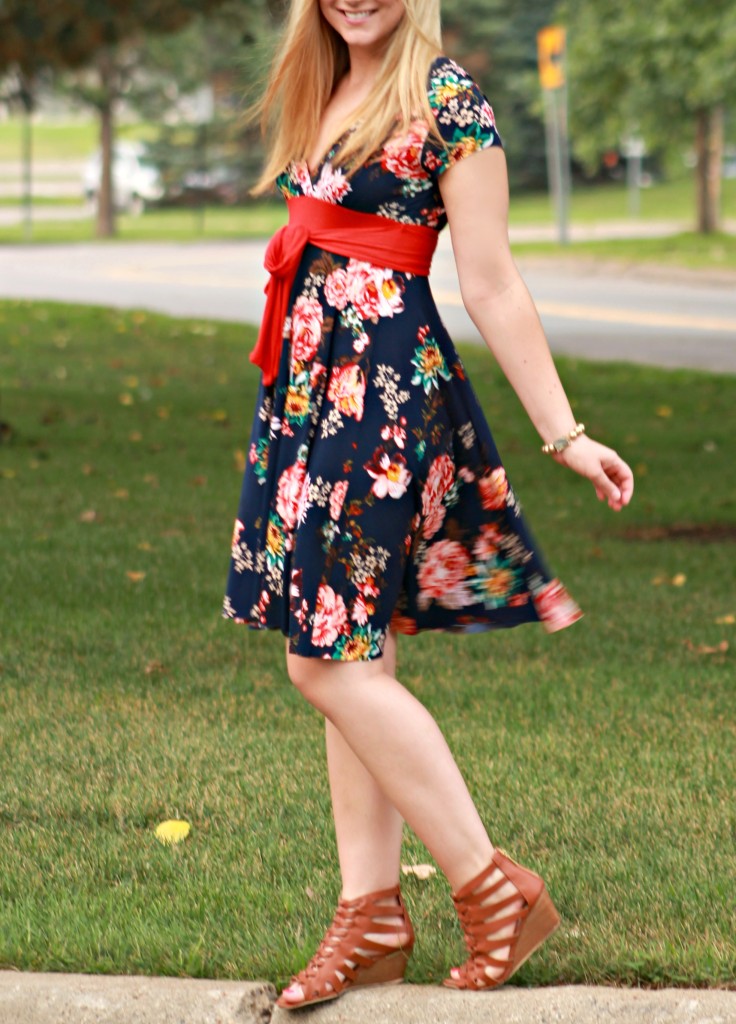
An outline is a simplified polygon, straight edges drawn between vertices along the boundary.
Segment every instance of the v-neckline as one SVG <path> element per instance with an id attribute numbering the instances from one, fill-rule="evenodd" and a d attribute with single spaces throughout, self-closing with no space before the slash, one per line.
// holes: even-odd
<path id="1" fill-rule="evenodd" d="M 353 131 L 356 126 L 354 125 L 346 129 L 331 145 L 323 154 L 314 171 L 310 167 L 308 159 L 304 158 L 303 163 L 312 182 L 317 178 L 325 164 L 335 153 L 340 145 L 348 134 Z"/>

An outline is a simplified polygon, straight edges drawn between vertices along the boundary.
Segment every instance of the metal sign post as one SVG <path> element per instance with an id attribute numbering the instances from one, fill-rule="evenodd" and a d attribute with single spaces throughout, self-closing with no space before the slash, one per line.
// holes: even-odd
<path id="1" fill-rule="evenodd" d="M 537 38 L 539 72 L 545 107 L 546 150 L 549 188 L 556 214 L 559 244 L 564 245 L 569 243 L 569 203 L 571 187 L 570 164 L 567 118 L 567 87 L 565 69 L 565 54 L 566 36 L 565 29 L 560 26 L 548 26 L 538 31 Z"/>

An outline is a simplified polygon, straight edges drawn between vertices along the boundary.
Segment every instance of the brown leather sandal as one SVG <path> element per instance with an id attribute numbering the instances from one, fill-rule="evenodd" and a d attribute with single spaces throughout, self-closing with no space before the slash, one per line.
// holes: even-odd
<path id="1" fill-rule="evenodd" d="M 541 877 L 532 871 L 519 865 L 503 851 L 496 848 L 489 866 L 454 894 L 453 898 L 465 935 L 465 940 L 470 956 L 464 965 L 453 970 L 457 974 L 444 980 L 444 985 L 452 988 L 477 990 L 496 988 L 505 983 L 529 957 L 559 926 L 560 919 Z M 508 881 L 517 889 L 516 894 L 500 899 L 488 899 Z M 517 930 L 510 936 L 493 938 L 494 932 L 515 922 Z M 493 916 L 521 898 L 524 906 L 499 917 Z M 495 883 L 483 885 L 498 868 L 502 876 Z M 508 947 L 507 959 L 494 958 L 493 952 Z M 501 969 L 499 976 L 490 977 L 486 972 L 486 967 Z"/>
<path id="2" fill-rule="evenodd" d="M 403 982 L 407 962 L 414 944 L 414 932 L 398 886 L 388 889 L 374 892 L 353 900 L 340 900 L 333 920 L 317 951 L 305 968 L 292 978 L 290 985 L 299 984 L 304 997 L 298 1001 L 286 1000 L 283 991 L 276 1005 L 286 1009 L 296 1009 L 336 998 L 351 987 Z M 409 938 L 399 946 L 367 938 L 368 934 L 383 935 L 405 933 Z M 402 916 L 403 925 L 390 924 L 380 919 Z"/>

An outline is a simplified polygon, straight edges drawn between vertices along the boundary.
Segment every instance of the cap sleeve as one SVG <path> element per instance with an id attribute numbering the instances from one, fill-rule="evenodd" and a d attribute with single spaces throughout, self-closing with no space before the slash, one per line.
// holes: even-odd
<path id="1" fill-rule="evenodd" d="M 435 117 L 435 123 L 446 146 L 442 146 L 433 135 L 429 135 L 423 149 L 421 158 L 422 166 L 430 175 L 438 177 L 458 161 L 474 152 L 492 147 L 504 148 L 496 127 L 493 111 L 487 99 L 477 84 L 463 68 L 447 57 L 440 57 L 433 62 L 430 72 L 428 87 L 428 98 Z"/>

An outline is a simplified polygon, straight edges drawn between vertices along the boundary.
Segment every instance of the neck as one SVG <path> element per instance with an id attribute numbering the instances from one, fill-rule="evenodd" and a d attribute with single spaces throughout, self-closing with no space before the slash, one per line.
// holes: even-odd
<path id="1" fill-rule="evenodd" d="M 384 56 L 383 50 L 379 52 L 368 50 L 364 47 L 349 47 L 349 68 L 345 77 L 350 86 L 351 90 L 367 94 L 373 86 L 379 72 Z"/>

